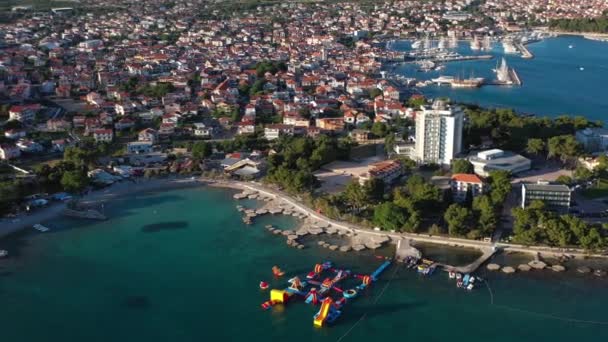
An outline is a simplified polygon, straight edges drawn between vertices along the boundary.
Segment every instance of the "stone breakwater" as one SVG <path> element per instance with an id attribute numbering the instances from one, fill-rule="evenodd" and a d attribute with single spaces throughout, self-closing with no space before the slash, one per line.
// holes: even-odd
<path id="1" fill-rule="evenodd" d="M 260 216 L 267 215 L 282 215 L 291 216 L 302 221 L 298 228 L 294 230 L 283 230 L 267 224 L 266 229 L 272 234 L 286 237 L 286 243 L 290 246 L 300 249 L 306 248 L 300 241 L 300 239 L 306 236 L 318 236 L 322 235 L 339 237 L 341 244 L 327 242 L 321 239 L 316 243 L 320 246 L 334 251 L 338 250 L 342 252 L 361 251 L 366 249 L 375 250 L 381 247 L 392 240 L 385 235 L 358 233 L 344 227 L 332 225 L 331 223 L 312 217 L 307 211 L 295 206 L 287 201 L 283 200 L 277 196 L 273 196 L 253 190 L 245 190 L 234 195 L 233 198 L 237 200 L 242 200 L 247 199 L 260 201 L 264 203 L 260 208 L 254 209 L 247 208 L 242 205 L 236 205 L 237 210 L 243 214 L 243 221 L 247 224 L 252 224 L 254 219 Z"/>

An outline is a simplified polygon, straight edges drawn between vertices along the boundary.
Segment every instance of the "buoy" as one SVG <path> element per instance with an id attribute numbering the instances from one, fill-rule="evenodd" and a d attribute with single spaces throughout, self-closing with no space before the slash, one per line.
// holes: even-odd
<path id="1" fill-rule="evenodd" d="M 348 299 L 353 298 L 357 295 L 357 291 L 354 289 L 349 289 L 343 292 L 343 297 Z"/>
<path id="2" fill-rule="evenodd" d="M 259 285 L 260 289 L 264 290 L 268 289 L 269 285 L 267 282 L 263 281 L 261 281 Z"/>

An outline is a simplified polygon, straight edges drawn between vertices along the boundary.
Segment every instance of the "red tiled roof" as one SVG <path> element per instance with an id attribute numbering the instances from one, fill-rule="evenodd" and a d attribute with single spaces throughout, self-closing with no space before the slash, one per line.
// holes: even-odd
<path id="1" fill-rule="evenodd" d="M 459 174 L 453 174 L 452 176 L 452 180 L 460 182 L 471 183 L 476 183 L 480 184 L 483 183 L 482 181 L 477 175 L 473 174 L 465 174 L 461 173 Z"/>

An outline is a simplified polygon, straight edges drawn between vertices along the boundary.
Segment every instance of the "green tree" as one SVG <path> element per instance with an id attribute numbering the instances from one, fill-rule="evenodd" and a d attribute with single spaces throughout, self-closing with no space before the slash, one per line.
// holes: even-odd
<path id="1" fill-rule="evenodd" d="M 444 219 L 448 225 L 449 234 L 453 236 L 463 236 L 467 234 L 470 229 L 470 225 L 471 213 L 469 209 L 458 204 L 454 203 L 447 208 L 444 215 Z"/>
<path id="2" fill-rule="evenodd" d="M 66 171 L 63 175 L 61 179 L 61 184 L 66 191 L 71 192 L 77 192 L 81 191 L 89 184 L 89 180 L 85 172 L 78 170 L 72 171 Z"/>
<path id="3" fill-rule="evenodd" d="M 593 173 L 585 167 L 580 166 L 575 169 L 575 170 L 573 174 L 574 178 L 578 181 L 587 181 L 589 180 L 593 177 Z"/>
<path id="4" fill-rule="evenodd" d="M 374 89 L 370 90 L 369 95 L 370 99 L 374 99 L 379 96 L 383 94 L 382 90 L 381 90 L 377 88 L 372 88 Z"/>
<path id="5" fill-rule="evenodd" d="M 364 188 L 356 181 L 351 181 L 346 187 L 343 193 L 345 201 L 350 205 L 353 210 L 357 213 L 362 209 L 368 205 L 369 205 L 369 200 L 368 195 Z"/>
<path id="6" fill-rule="evenodd" d="M 382 138 L 386 136 L 389 132 L 389 128 L 385 123 L 379 122 L 374 122 L 371 129 L 372 134 L 373 134 L 378 137 Z"/>
<path id="7" fill-rule="evenodd" d="M 510 175 L 511 174 L 507 171 L 498 170 L 490 172 L 490 196 L 494 205 L 500 205 L 504 202 L 511 191 L 512 185 L 511 187 Z"/>
<path id="8" fill-rule="evenodd" d="M 407 221 L 407 217 L 406 217 L 403 209 L 394 204 L 390 202 L 385 202 L 375 207 L 374 213 L 374 218 L 373 216 L 374 223 L 380 227 L 384 230 L 392 230 L 399 231 L 403 228 Z"/>
<path id="9" fill-rule="evenodd" d="M 209 157 L 212 153 L 212 147 L 209 143 L 201 141 L 198 141 L 193 144 L 191 152 L 192 152 L 192 157 L 197 160 L 201 160 Z"/>
<path id="10" fill-rule="evenodd" d="M 545 147 L 545 143 L 542 139 L 536 138 L 529 138 L 527 142 L 526 151 L 527 153 L 535 155 L 539 155 L 543 153 L 545 151 L 546 145 Z"/>
<path id="11" fill-rule="evenodd" d="M 468 160 L 464 159 L 454 159 L 453 158 L 451 167 L 452 173 L 457 173 L 472 174 L 474 171 L 474 167 Z"/>
<path id="12" fill-rule="evenodd" d="M 483 234 L 490 234 L 496 229 L 497 223 L 497 217 L 495 209 L 491 199 L 488 195 L 482 195 L 474 198 L 472 206 L 478 218 L 478 224 L 480 229 Z"/>
<path id="13" fill-rule="evenodd" d="M 581 149 L 580 144 L 578 143 L 573 135 L 562 135 L 549 138 L 547 146 L 549 158 L 559 158 L 562 162 L 566 163 L 567 161 L 580 155 Z"/>

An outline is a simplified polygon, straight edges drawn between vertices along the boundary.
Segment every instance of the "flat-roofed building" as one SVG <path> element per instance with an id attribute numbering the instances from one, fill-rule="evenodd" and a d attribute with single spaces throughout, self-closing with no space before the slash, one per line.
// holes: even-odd
<path id="1" fill-rule="evenodd" d="M 473 155 L 469 156 L 468 160 L 474 167 L 474 172 L 478 175 L 484 177 L 489 176 L 490 172 L 499 170 L 508 171 L 513 174 L 529 170 L 531 167 L 531 161 L 527 158 L 515 153 L 498 149 L 493 149 L 485 151 L 479 152 Z"/>
<path id="2" fill-rule="evenodd" d="M 532 202 L 536 200 L 542 201 L 548 208 L 558 210 L 568 210 L 570 207 L 572 190 L 568 186 L 560 184 L 551 184 L 547 182 L 540 181 L 535 184 L 522 184 L 521 193 L 521 207 L 526 208 Z"/>

